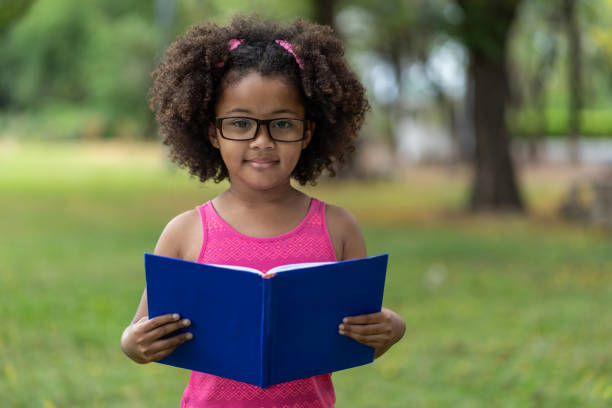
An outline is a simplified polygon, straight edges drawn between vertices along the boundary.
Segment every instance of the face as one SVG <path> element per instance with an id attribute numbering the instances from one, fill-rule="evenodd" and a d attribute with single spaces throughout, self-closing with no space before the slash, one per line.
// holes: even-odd
<path id="1" fill-rule="evenodd" d="M 297 163 L 301 153 L 311 140 L 314 124 L 306 124 L 305 139 L 295 142 L 279 142 L 271 139 L 266 127 L 262 123 L 254 139 L 245 141 L 228 140 L 223 138 L 217 129 L 212 126 L 209 132 L 210 141 L 220 152 L 229 173 L 232 185 L 258 190 L 264 190 L 289 185 L 290 177 Z M 274 76 L 263 76 L 258 73 L 252 72 L 236 82 L 225 87 L 216 104 L 216 116 L 242 116 L 260 119 L 292 118 L 305 119 L 305 111 L 298 90 L 285 79 Z"/>

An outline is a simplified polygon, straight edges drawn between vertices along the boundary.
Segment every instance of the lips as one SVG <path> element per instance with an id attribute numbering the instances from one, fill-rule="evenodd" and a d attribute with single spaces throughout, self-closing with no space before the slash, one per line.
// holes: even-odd
<path id="1" fill-rule="evenodd" d="M 248 164 L 255 168 L 260 169 L 270 168 L 271 167 L 279 163 L 279 160 L 270 159 L 268 158 L 257 158 L 253 159 L 245 160 Z"/>

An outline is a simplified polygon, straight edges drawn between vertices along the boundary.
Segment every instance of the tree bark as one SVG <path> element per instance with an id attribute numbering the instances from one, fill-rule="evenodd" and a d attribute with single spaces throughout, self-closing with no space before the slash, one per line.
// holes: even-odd
<path id="1" fill-rule="evenodd" d="M 505 121 L 505 111 L 508 94 L 508 82 L 505 64 L 505 58 L 491 59 L 479 53 L 473 53 L 470 57 L 470 73 L 474 86 L 474 124 L 476 145 L 475 150 L 475 171 L 470 204 L 472 210 L 479 211 L 496 211 L 500 210 L 513 211 L 523 211 L 523 203 L 518 188 L 510 152 L 510 144 Z"/>
<path id="2" fill-rule="evenodd" d="M 313 5 L 314 5 L 315 21 L 320 24 L 332 27 L 336 32 L 336 28 L 334 22 L 336 0 L 314 0 Z"/>
<path id="3" fill-rule="evenodd" d="M 510 152 L 510 140 L 506 126 L 505 113 L 509 97 L 506 51 L 510 28 L 515 17 L 520 0 L 501 0 L 491 1 L 457 0 L 457 4 L 463 9 L 464 18 L 459 28 L 458 35 L 468 50 L 470 59 L 469 72 L 474 94 L 473 107 L 474 130 L 475 136 L 474 175 L 469 208 L 473 211 L 505 211 L 522 212 L 524 207 L 515 176 L 514 167 Z"/>

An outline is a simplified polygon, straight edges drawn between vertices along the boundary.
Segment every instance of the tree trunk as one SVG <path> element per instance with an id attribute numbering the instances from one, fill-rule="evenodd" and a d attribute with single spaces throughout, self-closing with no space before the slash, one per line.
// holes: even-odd
<path id="1" fill-rule="evenodd" d="M 470 56 L 469 68 L 470 80 L 473 87 L 473 113 L 475 138 L 474 175 L 471 194 L 470 207 L 472 211 L 507 211 L 522 212 L 524 208 L 515 177 L 513 162 L 510 153 L 510 142 L 505 119 L 506 106 L 509 99 L 509 89 L 506 65 L 506 50 L 510 28 L 515 17 L 520 0 L 479 1 L 471 0 L 457 0 L 457 4 L 462 8 L 464 17 L 458 31 L 458 36 L 465 44 Z"/>
<path id="2" fill-rule="evenodd" d="M 569 139 L 569 155 L 571 163 L 575 165 L 579 164 L 580 158 L 579 144 L 580 124 L 580 112 L 582 108 L 582 77 L 581 44 L 580 32 L 577 19 L 577 0 L 564 0 L 562 9 L 568 36 L 568 66 L 569 104 L 569 121 L 568 125 Z"/>
<path id="3" fill-rule="evenodd" d="M 502 210 L 507 211 L 523 211 L 523 203 L 518 190 L 512 159 L 510 153 L 510 144 L 505 121 L 505 110 L 508 97 L 508 82 L 505 62 L 505 53 L 502 52 L 497 59 L 478 52 L 470 52 L 470 76 L 474 86 L 474 124 L 476 145 L 475 150 L 475 173 L 471 196 L 471 209 L 478 211 Z"/>
<path id="4" fill-rule="evenodd" d="M 336 31 L 336 28 L 334 22 L 335 12 L 336 0 L 314 0 L 313 4 L 314 8 L 314 17 L 316 22 L 323 25 L 327 25 L 331 27 Z"/>

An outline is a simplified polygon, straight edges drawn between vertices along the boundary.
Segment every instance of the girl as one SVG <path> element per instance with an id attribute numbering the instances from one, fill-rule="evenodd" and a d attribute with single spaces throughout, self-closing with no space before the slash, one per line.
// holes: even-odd
<path id="1" fill-rule="evenodd" d="M 353 150 L 353 143 L 368 107 L 363 88 L 343 58 L 343 47 L 330 28 L 297 20 L 287 27 L 253 17 L 237 17 L 226 28 L 210 24 L 194 27 L 170 47 L 163 62 L 153 74 L 151 97 L 164 143 L 169 146 L 173 160 L 204 181 L 229 179 L 230 187 L 212 200 L 172 219 L 163 231 L 155 248 L 156 254 L 205 263 L 243 265 L 266 271 L 275 266 L 292 263 L 343 260 L 367 256 L 364 240 L 354 217 L 344 209 L 326 204 L 295 189 L 289 181 L 292 177 L 302 185 L 316 180 L 324 169 L 334 175 L 334 164 L 343 162 L 346 154 Z M 194 371 L 184 392 L 181 407 L 285 407 L 298 408 L 331 407 L 336 402 L 330 373 L 279 384 L 264 389 L 248 384 Z M 148 320 L 146 290 L 133 320 L 122 335 L 122 348 L 129 357 L 140 364 L 156 361 L 170 354 L 176 347 L 193 337 L 188 333 L 165 337 L 174 331 L 190 325 L 190 321 L 173 313 Z M 406 323 L 394 312 L 384 307 L 380 313 L 348 317 L 339 325 L 339 332 L 375 349 L 375 357 L 379 357 L 403 336 Z"/>

